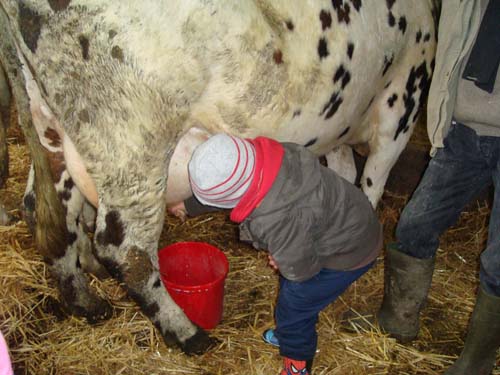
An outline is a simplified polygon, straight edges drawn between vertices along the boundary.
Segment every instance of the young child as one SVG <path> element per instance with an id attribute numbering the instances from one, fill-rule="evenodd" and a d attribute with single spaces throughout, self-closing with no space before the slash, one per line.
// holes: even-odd
<path id="1" fill-rule="evenodd" d="M 206 211 L 202 205 L 231 209 L 230 220 L 239 223 L 241 240 L 251 242 L 255 248 L 268 250 L 271 265 L 280 271 L 279 294 L 275 311 L 276 328 L 265 331 L 263 337 L 265 341 L 279 347 L 283 362 L 282 375 L 300 374 L 309 375 L 317 345 L 316 325 L 320 311 L 330 304 L 351 284 L 371 267 L 382 246 L 382 228 L 370 203 L 362 191 L 319 163 L 318 158 L 302 146 L 290 143 L 280 143 L 268 138 L 244 139 L 224 134 L 217 134 L 196 148 L 188 165 L 192 191 L 201 205 L 194 199 L 185 201 L 185 208 L 189 217 Z"/>
<path id="2" fill-rule="evenodd" d="M 8 348 L 4 338 L 1 332 L 0 333 L 0 375 L 13 375 L 13 372 L 10 359 L 9 354 Z"/>

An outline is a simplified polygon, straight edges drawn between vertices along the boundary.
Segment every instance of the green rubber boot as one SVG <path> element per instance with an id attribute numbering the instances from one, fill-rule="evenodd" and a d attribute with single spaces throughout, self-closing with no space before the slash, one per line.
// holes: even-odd
<path id="1" fill-rule="evenodd" d="M 445 375 L 489 375 L 495 364 L 497 350 L 500 346 L 500 297 L 489 294 L 480 286 L 474 310 L 471 317 L 467 336 L 464 347 L 460 356 L 456 362 L 445 372 Z"/>
<path id="2" fill-rule="evenodd" d="M 435 258 L 425 259 L 419 259 L 405 254 L 396 249 L 395 244 L 392 244 L 387 247 L 385 268 L 384 273 L 384 295 L 382 304 L 377 316 L 377 321 L 382 331 L 387 333 L 396 338 L 399 342 L 406 343 L 415 339 L 418 334 L 419 328 L 419 314 L 427 298 L 428 292 L 431 284 L 435 261 Z"/>

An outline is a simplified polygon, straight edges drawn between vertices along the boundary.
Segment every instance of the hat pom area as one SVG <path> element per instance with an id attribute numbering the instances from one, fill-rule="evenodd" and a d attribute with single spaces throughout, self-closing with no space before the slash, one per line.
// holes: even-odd
<path id="1" fill-rule="evenodd" d="M 192 155 L 188 168 L 191 186 L 193 193 L 202 204 L 223 208 L 231 208 L 235 207 L 250 185 L 253 175 L 255 164 L 255 148 L 249 141 L 238 137 L 221 133 L 213 136 L 196 148 Z"/>

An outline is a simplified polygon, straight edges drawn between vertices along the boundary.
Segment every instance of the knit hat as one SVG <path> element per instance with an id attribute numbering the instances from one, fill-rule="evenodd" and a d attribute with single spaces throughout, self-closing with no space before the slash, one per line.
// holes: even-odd
<path id="1" fill-rule="evenodd" d="M 192 190 L 197 199 L 203 204 L 223 208 L 234 208 L 249 187 L 253 176 L 255 161 L 255 150 L 253 145 L 248 141 L 241 138 L 221 133 L 213 136 L 196 148 L 188 165 L 189 175 Z"/>

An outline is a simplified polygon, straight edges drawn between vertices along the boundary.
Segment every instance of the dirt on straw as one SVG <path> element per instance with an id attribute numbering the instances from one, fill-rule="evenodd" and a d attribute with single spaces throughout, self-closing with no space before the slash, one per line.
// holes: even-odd
<path id="1" fill-rule="evenodd" d="M 122 286 L 110 279 L 101 281 L 89 276 L 93 287 L 114 306 L 114 315 L 109 321 L 91 326 L 83 319 L 64 315 L 58 304 L 58 293 L 39 254 L 35 250 L 32 237 L 23 221 L 20 209 L 29 165 L 29 157 L 21 135 L 15 126 L 9 129 L 10 179 L 0 193 L 0 199 L 16 219 L 15 224 L 0 227 L 0 328 L 8 342 L 16 374 L 104 375 L 135 374 L 264 375 L 277 374 L 281 363 L 277 349 L 263 343 L 260 337 L 263 330 L 273 326 L 273 311 L 277 290 L 277 275 L 268 267 L 266 254 L 254 250 L 238 241 L 236 226 L 222 213 L 206 215 L 183 222 L 167 216 L 159 247 L 179 241 L 205 241 L 223 250 L 230 262 L 230 271 L 226 282 L 223 321 L 210 333 L 220 341 L 216 348 L 201 356 L 186 356 L 177 349 L 166 346 L 151 323 L 126 294 Z M 354 284 L 334 303 L 321 313 L 318 325 L 319 344 L 314 366 L 314 375 L 383 374 L 441 374 L 454 360 L 461 351 L 468 321 L 474 305 L 478 279 L 478 257 L 486 242 L 489 205 L 486 200 L 474 203 L 465 210 L 456 226 L 449 230 L 442 239 L 428 303 L 422 314 L 420 335 L 415 342 L 403 346 L 382 333 L 376 328 L 354 331 L 346 329 L 341 317 L 350 308 L 361 313 L 374 313 L 380 304 L 383 293 L 383 253 L 370 271 Z M 378 211 L 385 228 L 385 243 L 392 241 L 394 229 L 400 213 L 411 192 L 385 192 Z M 419 147 L 426 147 L 421 138 L 412 141 Z"/>

